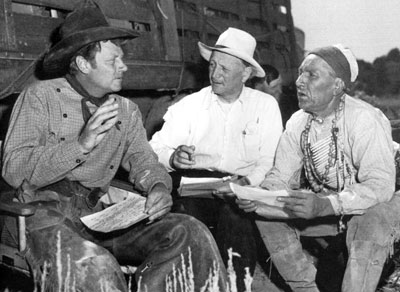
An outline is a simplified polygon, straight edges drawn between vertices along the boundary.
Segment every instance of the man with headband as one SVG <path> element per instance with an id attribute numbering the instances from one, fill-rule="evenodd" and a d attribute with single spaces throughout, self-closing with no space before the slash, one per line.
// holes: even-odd
<path id="1" fill-rule="evenodd" d="M 350 84 L 355 81 L 358 73 L 358 66 L 355 58 L 349 49 L 338 45 L 320 48 L 310 52 L 299 67 L 299 76 L 296 82 L 298 99 L 300 110 L 291 117 L 279 143 L 274 166 L 261 184 L 262 188 L 273 190 L 287 189 L 289 197 L 278 197 L 290 219 L 280 220 L 259 220 L 257 224 L 273 261 L 279 272 L 293 291 L 319 291 L 316 282 L 316 268 L 303 251 L 300 239 L 300 235 L 313 237 L 334 236 L 346 231 L 346 241 L 348 252 L 348 260 L 342 284 L 342 291 L 375 291 L 385 262 L 398 236 L 397 226 L 400 218 L 400 200 L 398 194 L 394 194 L 395 180 L 394 155 L 390 123 L 380 111 L 365 102 L 353 98 L 346 93 Z M 238 201 L 239 206 L 247 212 L 257 211 L 257 205 L 251 201 Z"/>

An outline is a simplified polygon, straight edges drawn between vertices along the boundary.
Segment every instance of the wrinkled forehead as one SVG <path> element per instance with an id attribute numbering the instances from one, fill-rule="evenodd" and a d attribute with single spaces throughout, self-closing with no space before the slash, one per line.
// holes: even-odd
<path id="1" fill-rule="evenodd" d="M 210 62 L 213 61 L 225 66 L 237 66 L 239 65 L 244 66 L 244 64 L 243 60 L 235 56 L 231 55 L 227 53 L 216 50 L 213 50 L 211 54 L 210 61 Z"/>
<path id="2" fill-rule="evenodd" d="M 335 76 L 336 76 L 336 74 L 332 67 L 323 59 L 320 57 L 314 54 L 310 54 L 306 56 L 299 68 L 300 71 L 308 70 L 321 71 L 327 71 L 330 75 Z"/>

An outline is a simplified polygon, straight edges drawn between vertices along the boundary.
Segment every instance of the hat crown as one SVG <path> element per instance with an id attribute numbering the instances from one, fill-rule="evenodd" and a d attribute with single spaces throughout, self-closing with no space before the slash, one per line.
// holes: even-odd
<path id="1" fill-rule="evenodd" d="M 85 7 L 74 11 L 69 14 L 66 18 L 63 24 L 60 28 L 60 35 L 62 39 L 74 34 L 78 32 L 94 28 L 103 27 L 110 27 L 110 26 L 100 8 L 92 6 L 94 7 Z"/>
<path id="2" fill-rule="evenodd" d="M 216 46 L 220 46 L 230 48 L 234 50 L 253 57 L 256 46 L 256 42 L 255 38 L 248 33 L 244 31 L 234 28 L 229 28 L 221 34 L 216 43 Z"/>

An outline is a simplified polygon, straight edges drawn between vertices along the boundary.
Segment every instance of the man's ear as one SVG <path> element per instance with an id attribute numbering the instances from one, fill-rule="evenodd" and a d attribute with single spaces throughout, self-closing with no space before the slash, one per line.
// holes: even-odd
<path id="1" fill-rule="evenodd" d="M 335 79 L 334 92 L 335 96 L 341 95 L 345 90 L 345 86 L 344 82 L 341 78 L 337 78 Z"/>
<path id="2" fill-rule="evenodd" d="M 79 70 L 80 71 L 85 74 L 87 74 L 89 72 L 91 64 L 90 66 L 90 63 L 85 58 L 81 56 L 77 56 L 75 60 L 76 65 Z"/>
<path id="3" fill-rule="evenodd" d="M 243 84 L 251 77 L 252 73 L 252 67 L 250 66 L 246 66 L 243 72 L 242 76 L 242 80 Z"/>

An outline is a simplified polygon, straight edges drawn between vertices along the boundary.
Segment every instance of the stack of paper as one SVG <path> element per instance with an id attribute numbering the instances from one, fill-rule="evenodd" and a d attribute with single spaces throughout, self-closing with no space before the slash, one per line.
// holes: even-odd
<path id="1" fill-rule="evenodd" d="M 196 178 L 182 177 L 180 185 L 178 192 L 181 197 L 185 197 L 208 198 L 213 198 L 213 192 L 221 187 L 225 186 L 229 186 L 229 182 L 221 178 L 212 178 L 208 177 L 204 178 Z"/>

